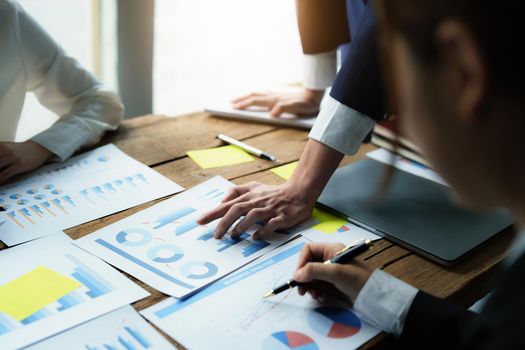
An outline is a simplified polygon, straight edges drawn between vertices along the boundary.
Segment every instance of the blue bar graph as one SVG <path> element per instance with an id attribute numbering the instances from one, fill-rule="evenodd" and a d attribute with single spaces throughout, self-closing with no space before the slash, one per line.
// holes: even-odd
<path id="1" fill-rule="evenodd" d="M 49 310 L 45 309 L 42 309 L 34 313 L 28 317 L 22 320 L 21 319 L 21 323 L 24 325 L 27 325 L 34 322 L 42 319 L 52 314 L 51 313 Z"/>
<path id="2" fill-rule="evenodd" d="M 2 313 L 0 311 L 0 335 L 7 333 L 12 330 L 16 328 L 16 326 L 14 322 L 13 322 L 6 316 Z"/>
<path id="3" fill-rule="evenodd" d="M 148 349 L 152 347 L 153 345 L 145 336 L 131 326 L 129 325 L 124 325 L 123 329 L 115 336 L 114 340 L 109 343 L 105 342 L 102 346 L 104 350 L 137 350 Z M 85 350 L 97 350 L 101 349 L 100 347 L 85 345 Z"/>
<path id="4" fill-rule="evenodd" d="M 58 309 L 56 310 L 63 311 L 72 307 L 83 303 L 82 297 L 75 292 L 74 291 L 57 300 L 58 302 L 61 306 L 57 308 Z"/>
<path id="5" fill-rule="evenodd" d="M 124 180 L 130 185 L 137 189 L 138 189 L 138 187 L 135 182 L 133 178 L 134 177 L 129 176 L 127 177 L 125 177 Z"/>
<path id="6" fill-rule="evenodd" d="M 76 204 L 75 203 L 70 196 L 66 195 L 67 196 L 63 196 L 62 199 L 66 202 L 70 204 L 71 206 L 76 207 Z"/>
<path id="7" fill-rule="evenodd" d="M 105 201 L 109 201 L 108 200 L 104 195 L 104 192 L 100 186 L 95 186 L 91 188 L 92 191 L 101 198 L 105 200 Z"/>
<path id="8" fill-rule="evenodd" d="M 82 268 L 77 268 L 74 268 L 76 272 L 72 273 L 72 277 L 73 277 L 79 282 L 89 289 L 89 290 L 86 294 L 93 299 L 98 297 L 107 293 L 108 291 L 98 284 L 96 280 L 92 279 L 90 275 L 85 272 Z"/>
<path id="9" fill-rule="evenodd" d="M 105 183 L 101 186 L 105 189 L 111 192 L 117 192 L 117 191 L 111 183 Z"/>
<path id="10" fill-rule="evenodd" d="M 224 195 L 224 192 L 217 189 L 214 189 L 210 191 L 198 198 L 199 200 L 203 199 L 207 201 L 211 200 L 215 198 L 220 197 Z"/>
<path id="11" fill-rule="evenodd" d="M 219 191 L 218 189 L 214 189 L 210 191 L 198 198 L 199 200 L 202 199 L 203 199 Z"/>
<path id="12" fill-rule="evenodd" d="M 124 191 L 124 192 L 128 193 L 128 192 L 124 186 L 124 182 L 123 181 L 119 179 L 120 180 L 114 180 L 113 183 L 114 184 L 117 186 L 118 186 L 119 189 Z"/>
<path id="13" fill-rule="evenodd" d="M 219 192 L 217 193 L 212 196 L 207 199 L 209 200 L 214 199 L 220 197 L 222 197 L 224 194 L 224 192 Z"/>
<path id="14" fill-rule="evenodd" d="M 120 336 L 118 338 L 118 342 L 127 350 L 138 350 L 137 348 L 130 343 L 125 340 Z"/>
<path id="15" fill-rule="evenodd" d="M 207 241 L 213 238 L 214 236 L 214 231 L 213 229 L 209 231 L 198 237 L 198 240 L 205 241 Z"/>
<path id="16" fill-rule="evenodd" d="M 243 249 L 242 253 L 244 257 L 248 257 L 253 254 L 263 249 L 271 244 L 271 243 L 261 240 L 259 241 L 255 241 L 251 244 Z"/>
<path id="17" fill-rule="evenodd" d="M 151 344 L 139 331 L 135 330 L 129 326 L 124 326 L 124 329 L 139 343 L 145 348 L 149 348 L 151 345 Z"/>
<path id="18" fill-rule="evenodd" d="M 89 193 L 87 189 L 84 189 L 79 192 L 82 196 L 91 202 L 91 203 L 96 204 L 90 197 L 89 199 Z"/>
<path id="19" fill-rule="evenodd" d="M 170 275 L 150 265 L 130 254 L 126 252 L 106 241 L 102 239 L 97 239 L 94 241 L 101 245 L 119 255 L 162 278 L 167 280 L 172 283 L 180 286 L 184 288 L 191 289 L 195 288 L 194 286 L 177 279 Z"/>
<path id="20" fill-rule="evenodd" d="M 71 254 L 64 255 L 71 261 L 77 265 L 71 275 L 90 290 L 86 293 L 90 298 L 95 298 L 105 294 L 115 289 L 114 286 L 99 276 L 92 270 L 89 267 L 82 263 Z"/>
<path id="21" fill-rule="evenodd" d="M 139 179 L 143 182 L 147 184 L 148 182 L 146 178 L 142 173 L 139 173 L 134 176 Z"/>
<path id="22" fill-rule="evenodd" d="M 222 238 L 224 239 L 220 242 L 220 248 L 216 251 L 221 252 L 228 249 L 237 244 L 250 237 L 247 233 L 242 233 L 239 238 L 240 239 L 234 239 L 230 237 L 226 238 Z"/>
<path id="23" fill-rule="evenodd" d="M 44 213 L 41 208 L 37 205 L 32 205 L 31 208 L 36 212 L 43 216 L 44 214 Z"/>
<path id="24" fill-rule="evenodd" d="M 185 207 L 172 213 L 170 213 L 160 218 L 155 221 L 157 224 L 154 228 L 154 229 L 158 229 L 173 222 L 173 221 L 178 220 L 196 211 L 197 210 L 191 207 Z"/>
<path id="25" fill-rule="evenodd" d="M 178 236 L 182 235 L 194 229 L 199 226 L 196 221 L 197 220 L 191 220 L 191 221 L 181 224 L 180 226 L 176 228 L 175 233 Z"/>

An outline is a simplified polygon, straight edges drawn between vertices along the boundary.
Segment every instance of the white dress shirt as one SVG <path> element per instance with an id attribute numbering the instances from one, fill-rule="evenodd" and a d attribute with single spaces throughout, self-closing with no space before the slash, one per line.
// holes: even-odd
<path id="1" fill-rule="evenodd" d="M 310 133 L 309 137 L 330 147 L 343 154 L 351 155 L 357 152 L 363 141 L 375 125 L 375 121 L 369 117 L 341 103 L 327 94 L 321 106 L 320 112 Z M 304 79 L 303 84 L 305 88 L 315 90 L 324 90 L 333 84 L 337 71 L 337 55 L 336 51 L 304 56 Z"/>
<path id="2" fill-rule="evenodd" d="M 13 141 L 15 136 L 27 92 L 34 92 L 40 103 L 60 116 L 59 120 L 48 129 L 33 137 L 32 139 L 58 156 L 60 160 L 66 159 L 81 147 L 96 144 L 106 130 L 115 130 L 122 118 L 123 106 L 119 97 L 106 89 L 72 57 L 68 57 L 55 41 L 15 2 L 10 0 L 0 0 L 0 142 Z"/>
<path id="3" fill-rule="evenodd" d="M 380 270 L 375 270 L 369 278 L 359 293 L 354 304 L 354 308 L 361 316 L 367 322 L 384 331 L 397 336 L 401 335 L 408 312 L 417 293 L 418 289 L 398 279 L 387 273 Z M 525 230 L 518 234 L 508 251 L 507 256 L 503 262 L 504 268 L 509 269 L 514 262 L 525 252 Z"/>

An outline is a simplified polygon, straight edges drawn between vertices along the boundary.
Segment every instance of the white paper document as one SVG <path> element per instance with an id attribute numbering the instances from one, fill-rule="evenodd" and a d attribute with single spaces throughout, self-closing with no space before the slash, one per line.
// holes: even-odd
<path id="1" fill-rule="evenodd" d="M 107 264 L 71 244 L 71 239 L 63 233 L 58 233 L 0 252 L 0 264 L 3 268 L 0 277 L 0 342 L 2 350 L 15 349 L 26 346 L 133 302 L 147 297 L 149 293 L 132 282 Z"/>
<path id="2" fill-rule="evenodd" d="M 309 296 L 299 296 L 296 289 L 291 289 L 268 299 L 261 299 L 268 291 L 288 280 L 295 270 L 300 251 L 307 240 L 301 238 L 292 241 L 250 264 L 234 274 L 213 284 L 199 293 L 181 301 L 173 298 L 168 299 L 141 312 L 146 318 L 186 347 L 193 349 L 255 349 L 274 350 L 296 349 L 307 350 L 330 349 L 355 349 L 379 333 L 379 331 L 361 320 L 359 316 L 346 305 L 336 303 L 320 305 Z"/>
<path id="3" fill-rule="evenodd" d="M 220 177 L 215 177 L 183 193 L 75 241 L 76 245 L 134 276 L 161 292 L 180 298 L 184 297 L 191 293 L 240 267 L 289 240 L 294 234 L 274 233 L 268 240 L 253 240 L 251 235 L 261 226 L 256 225 L 241 235 L 240 239 L 235 240 L 227 236 L 218 241 L 212 236 L 218 220 L 202 227 L 195 222 L 202 214 L 216 207 L 233 184 Z"/>
<path id="4" fill-rule="evenodd" d="M 62 230 L 168 195 L 181 191 L 183 188 L 145 165 L 126 155 L 115 146 L 111 144 L 74 157 L 63 163 L 50 164 L 12 184 L 0 187 L 0 239 L 9 246 L 28 241 L 56 231 Z"/>
<path id="5" fill-rule="evenodd" d="M 447 186 L 449 186 L 444 179 L 440 176 L 434 171 L 426 166 L 395 154 L 383 148 L 378 149 L 367 153 L 367 157 L 385 164 L 393 165 L 398 169 L 412 174 L 441 184 Z"/>
<path id="6" fill-rule="evenodd" d="M 24 350 L 58 350 L 62 349 L 73 350 L 168 350 L 176 349 L 136 312 L 132 306 L 126 306 L 117 310 L 45 340 L 27 348 Z"/>

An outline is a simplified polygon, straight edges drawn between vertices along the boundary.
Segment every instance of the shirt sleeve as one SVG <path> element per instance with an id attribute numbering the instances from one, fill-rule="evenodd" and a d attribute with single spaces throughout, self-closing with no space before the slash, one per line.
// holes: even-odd
<path id="1" fill-rule="evenodd" d="M 326 96 L 316 121 L 310 132 L 309 137 L 330 147 L 339 152 L 349 155 L 355 154 L 366 137 L 371 131 L 375 125 L 375 121 L 369 117 L 341 103 L 330 96 Z"/>
<path id="2" fill-rule="evenodd" d="M 337 53 L 336 50 L 317 54 L 305 54 L 303 60 L 303 86 L 308 89 L 315 90 L 324 90 L 332 85 L 335 79 L 337 72 Z"/>
<path id="3" fill-rule="evenodd" d="M 381 270 L 375 270 L 369 278 L 359 293 L 355 301 L 354 306 L 355 311 L 359 313 L 364 320 L 374 326 L 384 331 L 399 337 L 401 335 L 408 312 L 412 303 L 418 292 L 418 289 L 404 282 Z"/>
<path id="4" fill-rule="evenodd" d="M 96 144 L 107 130 L 115 130 L 121 121 L 123 113 L 123 106 L 119 97 L 105 88 L 96 78 L 82 67 L 74 58 L 67 56 L 54 40 L 17 4 L 19 34 L 18 38 L 20 50 L 26 76 L 26 90 L 34 92 L 40 103 L 60 116 L 59 120 L 48 129 L 33 137 L 32 140 L 40 144 L 58 156 L 59 160 L 65 160 L 82 147 Z"/>

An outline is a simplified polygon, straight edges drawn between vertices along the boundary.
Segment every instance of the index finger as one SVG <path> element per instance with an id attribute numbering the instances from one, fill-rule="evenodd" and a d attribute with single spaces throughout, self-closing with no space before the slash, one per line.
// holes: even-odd
<path id="1" fill-rule="evenodd" d="M 251 93 L 240 96 L 235 98 L 230 101 L 234 104 L 240 102 L 252 97 L 264 96 L 266 94 L 255 92 L 251 92 Z"/>
<path id="2" fill-rule="evenodd" d="M 6 181 L 18 173 L 17 170 L 16 165 L 12 165 L 1 171 L 0 172 L 0 184 Z"/>
<path id="3" fill-rule="evenodd" d="M 314 261 L 323 261 L 327 259 L 332 258 L 335 253 L 345 246 L 338 243 L 328 244 L 330 243 L 308 243 L 302 250 L 299 258 L 297 270 L 308 263 Z"/>
<path id="4" fill-rule="evenodd" d="M 215 220 L 224 216 L 228 211 L 233 204 L 229 202 L 225 203 L 223 203 L 218 206 L 215 208 L 203 214 L 203 215 L 196 220 L 197 224 L 201 225 L 205 225 Z"/>
<path id="5" fill-rule="evenodd" d="M 197 223 L 200 225 L 204 225 L 224 216 L 229 210 L 232 206 L 245 200 L 246 198 L 246 193 L 245 193 L 237 197 L 226 202 L 219 204 L 216 208 L 209 211 L 197 219 Z"/>
<path id="6" fill-rule="evenodd" d="M 301 251 L 300 256 L 298 262 L 297 269 L 301 268 L 302 267 L 309 262 L 317 260 L 319 260 L 319 256 L 318 251 L 319 251 L 318 244 L 314 243 L 307 243 L 303 248 Z"/>

